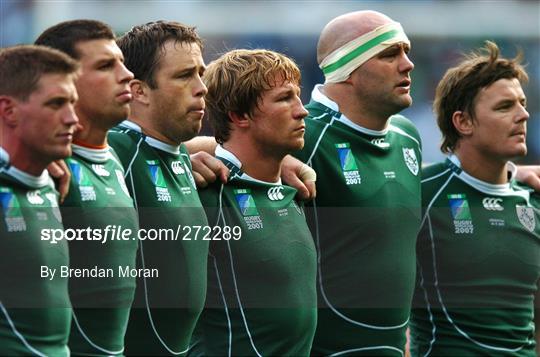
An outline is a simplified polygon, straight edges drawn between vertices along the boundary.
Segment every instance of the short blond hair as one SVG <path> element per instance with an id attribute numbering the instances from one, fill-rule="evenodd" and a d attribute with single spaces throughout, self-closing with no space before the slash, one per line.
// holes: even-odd
<path id="1" fill-rule="evenodd" d="M 245 114 L 252 115 L 258 105 L 263 93 L 276 85 L 275 80 L 276 75 L 280 75 L 284 82 L 291 82 L 299 85 L 301 78 L 300 71 L 294 60 L 282 54 L 273 51 L 260 49 L 254 50 L 239 49 L 228 52 L 209 64 L 203 78 L 208 90 L 206 97 L 207 109 L 217 143 L 224 143 L 230 138 L 229 111 L 241 115 Z"/>

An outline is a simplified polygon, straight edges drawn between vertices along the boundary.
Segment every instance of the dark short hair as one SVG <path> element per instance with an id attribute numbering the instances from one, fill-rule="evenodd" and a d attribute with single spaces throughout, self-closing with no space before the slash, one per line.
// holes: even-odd
<path id="1" fill-rule="evenodd" d="M 294 60 L 282 54 L 268 50 L 252 50 L 240 49 L 227 52 L 216 60 L 210 63 L 202 78 L 209 91 L 205 98 L 210 121 L 214 130 L 214 135 L 218 143 L 225 143 L 230 137 L 229 111 L 240 115 L 247 114 L 252 115 L 257 107 L 264 92 L 279 84 L 275 82 L 275 75 L 281 75 L 282 80 L 300 85 L 301 77 L 300 71 Z"/>
<path id="2" fill-rule="evenodd" d="M 62 22 L 47 29 L 36 39 L 35 44 L 42 45 L 57 49 L 67 54 L 76 59 L 80 59 L 80 55 L 75 48 L 78 42 L 102 39 L 115 40 L 116 38 L 112 30 L 106 23 L 94 20 L 80 19 L 76 20 Z"/>
<path id="3" fill-rule="evenodd" d="M 124 55 L 126 67 L 134 73 L 135 78 L 147 83 L 150 88 L 155 89 L 157 86 L 155 79 L 155 73 L 159 66 L 163 48 L 168 41 L 174 41 L 177 43 L 197 44 L 202 51 L 203 46 L 202 40 L 196 32 L 196 28 L 187 26 L 178 22 L 166 21 L 159 21 L 148 23 L 134 27 L 118 39 L 117 43 Z"/>
<path id="4" fill-rule="evenodd" d="M 453 152 L 460 137 L 459 133 L 453 125 L 452 116 L 457 111 L 463 111 L 470 115 L 473 120 L 475 119 L 474 109 L 478 93 L 481 89 L 489 86 L 500 79 L 517 79 L 522 83 L 528 82 L 528 76 L 524 68 L 520 63 L 523 57 L 521 52 L 513 59 L 500 58 L 500 50 L 494 42 L 486 41 L 484 47 L 464 57 L 466 58 L 456 66 L 448 70 L 438 84 L 433 105 L 433 109 L 437 118 L 437 122 L 443 136 L 441 151 L 445 153 Z"/>
<path id="5" fill-rule="evenodd" d="M 0 91 L 0 95 L 7 95 L 23 101 L 27 100 L 31 93 L 35 91 L 42 76 L 46 74 L 73 74 L 77 72 L 79 68 L 78 63 L 73 59 L 64 53 L 44 46 L 26 45 L 20 45 L 0 50 Z"/>

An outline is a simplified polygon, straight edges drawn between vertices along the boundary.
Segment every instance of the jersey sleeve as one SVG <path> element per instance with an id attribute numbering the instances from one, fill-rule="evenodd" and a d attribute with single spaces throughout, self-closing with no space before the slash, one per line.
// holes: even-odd
<path id="1" fill-rule="evenodd" d="M 208 186 L 207 188 L 199 189 L 199 196 L 207 216 L 208 222 L 210 226 L 217 225 L 217 220 L 219 212 L 219 197 L 220 191 L 222 184 L 217 182 Z"/>
<path id="2" fill-rule="evenodd" d="M 125 171 L 136 150 L 136 144 L 132 138 L 128 134 L 115 131 L 109 131 L 107 139 L 108 139 L 108 144 L 112 147 L 120 161 Z"/>

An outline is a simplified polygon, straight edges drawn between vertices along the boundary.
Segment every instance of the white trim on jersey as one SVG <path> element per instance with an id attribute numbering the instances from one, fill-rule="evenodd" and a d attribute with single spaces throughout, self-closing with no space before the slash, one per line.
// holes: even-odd
<path id="1" fill-rule="evenodd" d="M 241 161 L 233 153 L 219 145 L 215 149 L 215 157 L 220 159 L 220 157 L 229 161 L 240 169 L 241 169 L 242 165 Z M 252 177 L 244 172 L 243 171 L 240 177 L 242 179 L 253 182 L 258 183 L 273 185 L 283 185 L 280 177 L 277 182 L 273 182 L 263 181 Z"/>
<path id="2" fill-rule="evenodd" d="M 261 353 L 260 353 L 256 347 L 248 325 L 246 316 L 243 308 L 237 283 L 232 251 L 230 247 L 230 241 L 227 241 L 227 246 L 229 254 L 229 259 L 235 292 L 240 311 L 242 317 L 246 332 L 250 340 L 250 343 L 254 351 L 258 357 L 262 357 Z M 222 183 L 221 188 L 219 201 L 220 207 L 220 212 L 222 209 L 222 201 L 221 197 L 223 193 L 223 189 L 224 185 Z M 225 219 L 224 215 L 222 215 L 222 219 L 224 226 L 227 226 L 227 223 Z"/>
<path id="3" fill-rule="evenodd" d="M 171 145 L 159 140 L 149 136 L 145 136 L 145 141 L 151 146 L 159 150 L 167 152 L 176 155 L 180 154 L 180 146 Z M 141 127 L 135 123 L 129 120 L 124 120 L 119 126 L 130 129 L 142 134 L 143 134 Z"/>
<path id="4" fill-rule="evenodd" d="M 315 223 L 315 238 L 317 245 L 317 261 L 318 269 L 319 287 L 323 298 L 325 302 L 332 312 L 347 322 L 360 327 L 376 330 L 393 330 L 405 327 L 408 323 L 410 318 L 409 316 L 404 322 L 397 325 L 389 326 L 373 325 L 354 320 L 346 316 L 339 311 L 329 300 L 324 290 L 322 274 L 321 254 L 318 217 L 316 202 L 316 197 L 313 201 L 313 208 Z"/>
<path id="5" fill-rule="evenodd" d="M 221 281 L 216 257 L 209 252 L 209 255 L 213 258 L 214 262 L 214 266 L 216 273 L 217 278 L 221 296 L 223 301 L 229 332 L 229 338 L 228 357 L 232 357 L 232 340 L 233 332 L 227 303 L 223 288 Z M 222 183 L 220 188 L 220 192 L 218 197 L 219 207 L 219 211 L 218 216 L 216 220 L 215 226 L 219 226 L 221 220 L 225 221 L 224 219 L 222 203 L 222 196 L 224 188 L 224 184 Z"/>
<path id="6" fill-rule="evenodd" d="M 449 171 L 452 171 L 449 168 L 438 174 L 421 180 L 421 183 L 424 183 L 435 179 L 439 177 L 443 176 L 449 172 Z"/>
<path id="7" fill-rule="evenodd" d="M 47 356 L 29 344 L 27 340 L 25 338 L 16 328 L 14 323 L 8 313 L 1 301 L 0 303 L 0 308 L 2 311 L 7 320 L 7 321 L 11 328 L 13 333 L 20 339 L 24 346 L 30 350 L 33 353 L 38 356 L 43 357 L 47 357 Z M 66 345 L 66 356 L 70 355 L 69 354 L 69 349 Z"/>
<path id="8" fill-rule="evenodd" d="M 397 352 L 401 354 L 401 356 L 404 356 L 404 351 L 395 347 L 391 346 L 372 346 L 368 347 L 364 347 L 351 349 L 334 353 L 329 355 L 329 357 L 340 356 L 345 355 L 351 353 L 363 351 L 368 351 L 385 349 L 389 349 Z"/>
<path id="9" fill-rule="evenodd" d="M 325 126 L 321 132 L 315 144 L 314 148 L 312 152 L 309 156 L 306 163 L 310 166 L 312 167 L 312 159 L 316 152 L 321 141 L 329 127 L 333 124 L 336 119 L 335 117 L 332 117 L 331 121 L 325 125 Z M 326 115 L 327 114 L 323 114 L 322 116 Z"/>
<path id="10" fill-rule="evenodd" d="M 149 305 L 148 290 L 146 279 L 146 277 L 143 277 L 143 283 L 145 300 L 145 304 L 147 312 L 151 327 L 155 335 L 163 347 L 170 353 L 174 355 L 180 355 L 188 352 L 192 346 L 188 345 L 185 350 L 176 352 L 171 349 L 162 338 L 156 328 L 152 315 L 151 309 Z M 141 264 L 143 269 L 146 269 L 144 256 L 143 241 L 140 241 Z"/>
<path id="11" fill-rule="evenodd" d="M 143 139 L 143 137 L 141 137 L 137 143 L 136 148 L 136 150 L 129 164 L 128 165 L 126 170 L 124 174 L 124 178 L 126 178 L 131 172 L 132 167 L 138 155 Z M 132 183 L 133 193 L 135 190 L 135 188 L 133 182 L 133 178 L 132 181 L 131 179 Z"/>
<path id="12" fill-rule="evenodd" d="M 20 170 L 13 166 L 9 166 L 4 172 L 6 174 L 14 178 L 29 187 L 37 189 L 49 186 L 54 189 L 54 184 L 47 171 L 45 169 L 40 176 L 36 176 L 32 175 Z"/>
<path id="13" fill-rule="evenodd" d="M 420 230 L 424 225 L 424 221 L 428 218 L 429 235 L 431 246 L 432 260 L 433 278 L 434 280 L 433 285 L 435 289 L 439 303 L 447 321 L 449 322 L 458 333 L 474 344 L 478 346 L 489 350 L 515 353 L 534 342 L 530 340 L 524 341 L 520 347 L 512 348 L 505 348 L 486 344 L 476 340 L 471 337 L 455 323 L 448 312 L 443 300 L 439 287 L 439 283 L 437 271 L 435 239 L 432 229 L 431 222 L 430 211 L 434 203 L 438 197 L 448 185 L 452 179 L 455 177 L 460 179 L 474 188 L 478 189 L 476 186 L 464 180 L 458 175 L 456 173 L 452 172 L 446 181 L 437 192 L 431 200 L 426 210 L 426 212 L 422 221 Z M 434 323 L 432 312 L 429 310 L 430 320 Z M 423 284 L 422 287 L 426 296 L 427 292 Z M 432 340 L 431 346 L 432 346 L 436 340 Z M 500 185 L 494 185 L 486 184 L 492 186 L 502 186 Z M 429 300 L 425 302 L 429 305 Z M 431 347 L 427 352 L 431 352 Z M 423 356 L 427 356 L 427 353 Z"/>
<path id="14" fill-rule="evenodd" d="M 415 138 L 400 128 L 390 124 L 388 127 L 389 130 L 401 135 L 407 137 L 412 140 L 417 144 L 419 149 L 420 149 L 421 146 L 419 141 Z"/>
<path id="15" fill-rule="evenodd" d="M 100 149 L 88 148 L 80 145 L 72 144 L 72 149 L 73 153 L 78 155 L 89 161 L 100 163 L 106 162 L 114 156 L 110 152 L 110 147 L 108 146 L 104 148 Z"/>
<path id="16" fill-rule="evenodd" d="M 463 181 L 470 186 L 474 188 L 479 191 L 489 195 L 506 196 L 518 196 L 524 198 L 528 206 L 530 206 L 530 194 L 528 191 L 524 190 L 517 191 L 512 188 L 510 183 L 502 184 L 491 184 L 484 181 L 478 179 L 470 175 L 463 170 L 459 173 L 458 178 Z M 452 154 L 449 158 L 455 165 L 461 168 L 461 164 L 458 157 Z"/>
<path id="17" fill-rule="evenodd" d="M 322 93 L 321 89 L 323 86 L 323 84 L 318 84 L 314 86 L 314 87 L 311 94 L 311 98 L 315 101 L 320 103 L 331 109 L 336 112 L 340 112 L 338 104 L 333 101 L 325 95 Z"/>
<path id="18" fill-rule="evenodd" d="M 227 323 L 229 332 L 228 345 L 228 357 L 232 357 L 232 337 L 233 333 L 229 312 L 228 307 L 224 293 L 223 288 L 220 277 L 220 273 L 218 268 L 217 261 L 216 257 L 210 253 L 209 252 L 209 256 L 212 257 L 216 274 L 216 276 L 218 283 L 222 300 L 224 305 L 225 315 L 226 313 Z"/>
<path id="19" fill-rule="evenodd" d="M 149 306 L 148 291 L 146 280 L 146 277 L 143 277 L 143 281 L 145 301 L 145 305 L 150 323 L 152 329 L 155 335 L 161 344 L 167 351 L 173 355 L 180 355 L 185 353 L 189 351 L 192 346 L 188 346 L 185 350 L 177 352 L 173 351 L 164 341 L 159 334 L 155 326 L 152 316 L 151 310 Z M 132 159 L 129 164 L 125 174 L 125 178 L 130 174 L 130 184 L 131 184 L 134 206 L 138 213 L 138 205 L 136 195 L 136 190 L 135 185 L 133 180 L 133 176 L 131 168 L 134 163 L 139 151 L 140 146 L 143 140 L 142 136 L 137 145 L 136 151 L 134 154 Z M 146 269 L 144 255 L 143 242 L 139 241 L 139 249 L 141 256 L 142 269 Z"/>
<path id="20" fill-rule="evenodd" d="M 79 323 L 74 310 L 73 312 L 72 310 L 72 316 L 78 330 L 82 336 L 91 346 L 99 351 L 107 354 L 112 356 L 121 354 L 123 353 L 125 348 L 123 346 L 120 350 L 116 351 L 111 351 L 104 348 L 100 346 L 95 343 L 88 337 Z M 124 332 L 128 321 L 126 319 L 126 326 L 124 326 Z M 82 354 L 82 351 L 76 351 L 75 353 L 81 352 Z"/>

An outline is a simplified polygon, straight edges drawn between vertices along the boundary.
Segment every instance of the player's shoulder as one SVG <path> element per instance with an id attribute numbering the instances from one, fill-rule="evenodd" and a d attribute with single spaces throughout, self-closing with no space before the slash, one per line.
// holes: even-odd
<path id="1" fill-rule="evenodd" d="M 342 114 L 325 105 L 312 99 L 305 107 L 308 112 L 308 114 L 305 120 L 309 122 L 312 128 L 313 129 L 322 128 L 332 121 L 333 118 L 338 118 Z"/>
<path id="2" fill-rule="evenodd" d="M 530 198 L 530 203 L 535 207 L 540 210 L 540 192 L 535 191 L 535 189 L 531 187 L 524 183 L 514 180 L 512 180 L 511 185 L 512 190 L 517 191 L 515 192 L 520 192 L 520 191 L 528 193 L 528 194 Z"/>
<path id="3" fill-rule="evenodd" d="M 114 153 L 115 156 L 121 160 L 124 160 L 129 157 L 133 156 L 136 151 L 137 146 L 140 141 L 144 139 L 141 134 L 133 130 L 127 129 L 123 127 L 117 126 L 109 131 L 107 136 L 107 140 L 109 145 Z"/>
<path id="4" fill-rule="evenodd" d="M 400 114 L 395 114 L 390 117 L 390 130 L 402 135 L 411 137 L 411 138 L 419 143 L 421 142 L 419 131 L 411 120 Z"/>
<path id="5" fill-rule="evenodd" d="M 449 177 L 452 173 L 452 171 L 446 162 L 447 161 L 430 164 L 422 167 L 422 196 L 424 201 L 431 198 L 438 192 L 439 192 L 443 185 L 447 182 Z"/>

